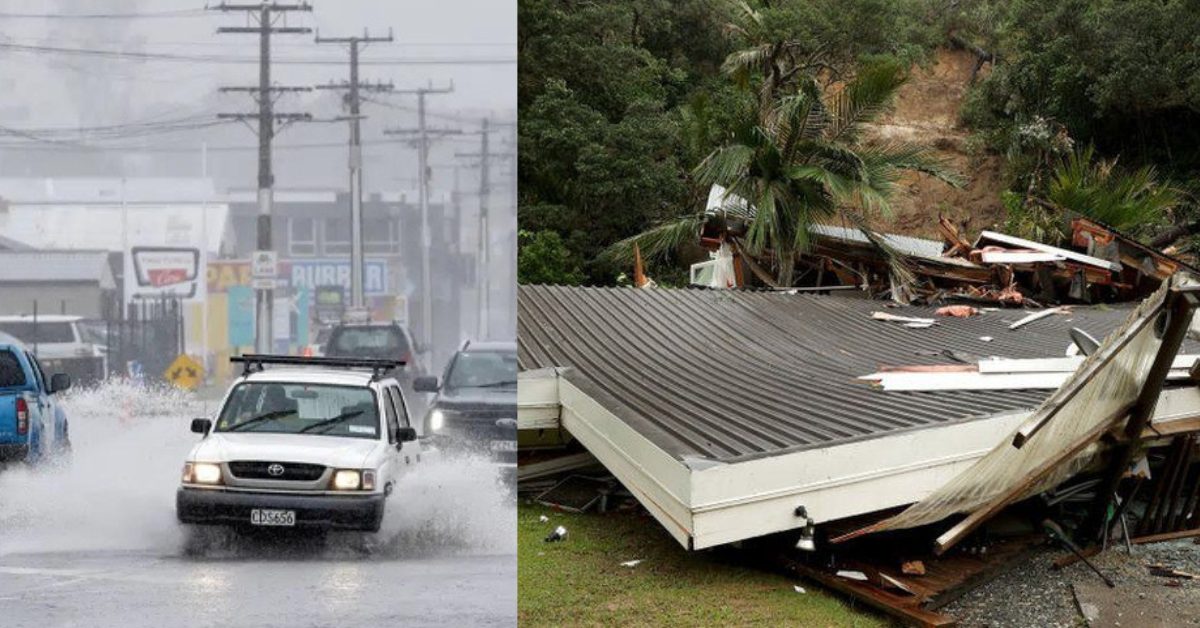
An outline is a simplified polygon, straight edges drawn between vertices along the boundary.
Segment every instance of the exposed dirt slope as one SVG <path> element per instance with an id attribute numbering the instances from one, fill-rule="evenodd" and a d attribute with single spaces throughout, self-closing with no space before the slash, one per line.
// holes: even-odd
<path id="1" fill-rule="evenodd" d="M 942 50 L 928 67 L 915 67 L 909 82 L 900 89 L 894 108 L 869 130 L 867 138 L 890 138 L 932 147 L 966 180 L 964 187 L 957 189 L 926 175 L 906 175 L 900 182 L 892 200 L 893 215 L 876 217 L 873 221 L 881 230 L 937 238 L 936 221 L 939 212 L 955 221 L 970 236 L 1003 222 L 1004 214 L 998 197 L 1005 186 L 1002 157 L 978 151 L 973 155 L 968 149 L 969 130 L 961 125 L 958 113 L 968 88 L 975 58 L 968 52 Z"/>

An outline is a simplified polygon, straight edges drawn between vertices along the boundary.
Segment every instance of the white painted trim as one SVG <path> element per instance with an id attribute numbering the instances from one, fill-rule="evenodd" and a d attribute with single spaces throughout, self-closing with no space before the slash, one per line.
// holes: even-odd
<path id="1" fill-rule="evenodd" d="M 985 263 L 1008 264 L 1051 262 L 1065 260 L 1066 258 L 1058 253 L 1038 252 L 991 251 L 983 251 L 981 255 L 981 260 Z"/>
<path id="2" fill-rule="evenodd" d="M 558 372 L 554 369 L 540 369 L 520 373 L 518 381 L 517 419 L 519 430 L 535 430 L 558 429 L 561 425 L 561 410 L 558 386 Z"/>
<path id="3" fill-rule="evenodd" d="M 977 241 L 984 240 L 990 240 L 1023 248 L 1058 254 L 1067 259 L 1089 265 L 1113 271 L 1120 271 L 1122 267 L 1109 261 L 1065 249 L 1063 249 L 1005 234 L 991 231 L 982 231 Z"/>
<path id="4" fill-rule="evenodd" d="M 978 361 L 978 372 L 987 374 L 1004 373 L 1029 373 L 1072 372 L 1078 369 L 1085 359 L 1082 355 L 1073 357 L 1026 359 L 991 359 Z M 1200 355 L 1191 354 L 1177 355 L 1172 364 L 1171 370 L 1187 370 L 1199 359 Z"/>
<path id="5" fill-rule="evenodd" d="M 562 407 L 562 425 L 617 478 L 684 548 L 701 549 L 800 527 L 804 523 L 794 516 L 796 506 L 803 505 L 817 522 L 827 522 L 918 502 L 961 472 L 1003 440 L 1030 415 L 1028 411 L 1019 411 L 860 441 L 725 464 L 688 465 L 664 451 L 591 396 L 555 373 L 556 389 Z M 1155 425 L 1200 417 L 1200 389 L 1189 387 L 1163 391 L 1153 419 Z M 540 387 L 541 394 L 523 390 L 527 404 L 534 398 L 545 404 L 547 387 Z M 545 378 L 521 378 L 521 388 Z"/>
<path id="6" fill-rule="evenodd" d="M 686 466 L 643 436 L 594 399 L 566 380 L 559 379 L 560 400 L 562 405 L 562 425 L 617 478 L 681 545 L 691 549 L 692 517 L 689 498 L 690 471 Z"/>

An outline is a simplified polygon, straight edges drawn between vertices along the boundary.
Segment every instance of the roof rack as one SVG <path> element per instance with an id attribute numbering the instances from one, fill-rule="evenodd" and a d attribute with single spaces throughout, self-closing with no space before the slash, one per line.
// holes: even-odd
<path id="1" fill-rule="evenodd" d="M 372 369 L 372 379 L 376 379 L 389 371 L 406 365 L 406 361 L 400 360 L 361 358 L 314 357 L 283 355 L 253 354 L 246 354 L 241 356 L 230 356 L 230 362 L 243 364 L 243 376 L 256 372 L 262 372 L 266 364 L 285 365 L 332 367 L 338 368 L 357 369 Z"/>

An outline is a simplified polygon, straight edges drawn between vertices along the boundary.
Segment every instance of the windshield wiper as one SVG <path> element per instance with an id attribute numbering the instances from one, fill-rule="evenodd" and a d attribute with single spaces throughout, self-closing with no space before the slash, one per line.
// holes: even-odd
<path id="1" fill-rule="evenodd" d="M 474 387 L 481 388 L 508 387 L 514 387 L 518 384 L 514 381 L 508 380 L 502 380 L 485 384 L 481 384 Z"/>
<path id="2" fill-rule="evenodd" d="M 337 416 L 319 421 L 301 429 L 296 433 L 306 433 L 319 428 L 326 427 L 331 428 L 346 420 L 364 414 L 363 409 L 341 414 Z"/>
<path id="3" fill-rule="evenodd" d="M 260 415 L 237 424 L 223 431 L 239 431 L 248 426 L 253 425 L 282 416 L 295 413 L 295 410 L 279 410 Z"/>

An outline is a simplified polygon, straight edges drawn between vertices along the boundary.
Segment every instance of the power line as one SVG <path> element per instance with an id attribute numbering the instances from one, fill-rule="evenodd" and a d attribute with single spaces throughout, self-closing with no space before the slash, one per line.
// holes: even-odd
<path id="1" fill-rule="evenodd" d="M 360 50 L 373 42 L 393 42 L 393 36 L 390 28 L 387 37 L 372 37 L 365 29 L 362 36 L 323 38 L 318 34 L 315 40 L 317 44 L 346 44 L 349 49 L 349 80 L 343 83 L 320 86 L 319 89 L 346 90 L 345 100 L 349 110 L 348 122 L 350 129 L 349 148 L 351 255 L 351 306 L 356 309 L 364 308 L 363 271 L 362 167 L 362 153 L 360 121 L 361 91 L 387 91 L 393 88 L 390 84 L 376 83 L 364 83 L 359 81 Z M 423 298 L 431 298 L 428 293 Z"/>
<path id="2" fill-rule="evenodd" d="M 199 17 L 204 15 L 204 9 L 181 9 L 153 12 L 98 13 L 81 14 L 61 13 L 50 14 L 42 13 L 20 13 L 0 12 L 0 19 L 45 19 L 68 20 L 103 19 L 163 19 L 187 17 Z"/>
<path id="3" fill-rule="evenodd" d="M 257 21 L 257 26 L 223 27 L 217 29 L 217 33 L 254 34 L 258 36 L 260 47 L 258 58 L 259 78 L 255 99 L 259 109 L 256 113 L 219 114 L 224 118 L 242 120 L 256 118 L 258 123 L 257 132 L 259 144 L 257 181 L 258 187 L 257 256 L 274 256 L 271 231 L 274 179 L 271 148 L 276 131 L 276 121 L 286 123 L 296 120 L 312 119 L 308 113 L 279 113 L 274 110 L 274 94 L 311 88 L 293 88 L 273 86 L 271 80 L 271 67 L 272 61 L 270 43 L 272 34 L 303 34 L 312 32 L 308 27 L 275 26 L 276 18 L 295 12 L 312 12 L 312 7 L 306 3 L 286 4 L 262 2 L 258 5 L 231 5 L 223 2 L 213 10 L 225 12 L 244 11 L 248 21 Z M 274 340 L 272 329 L 273 325 L 274 291 L 271 286 L 256 286 L 255 331 L 255 349 L 262 353 L 268 353 Z M 227 91 L 239 91 L 239 88 L 227 88 Z"/>
<path id="4" fill-rule="evenodd" d="M 56 54 L 139 61 L 232 64 L 258 64 L 257 57 L 205 54 L 162 53 L 91 48 L 74 48 L 1 42 L 0 50 L 8 50 L 20 53 Z M 420 58 L 404 57 L 400 58 L 378 58 L 362 61 L 360 65 L 516 65 L 517 58 L 442 58 L 434 57 Z M 287 57 L 273 59 L 273 64 L 284 65 L 343 65 L 344 61 L 336 59 Z"/>

